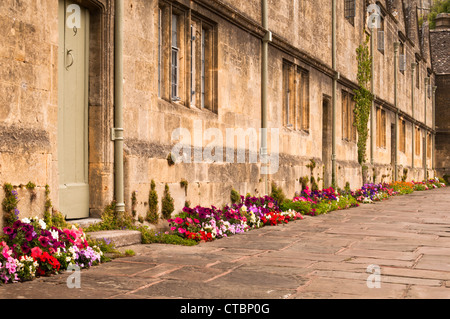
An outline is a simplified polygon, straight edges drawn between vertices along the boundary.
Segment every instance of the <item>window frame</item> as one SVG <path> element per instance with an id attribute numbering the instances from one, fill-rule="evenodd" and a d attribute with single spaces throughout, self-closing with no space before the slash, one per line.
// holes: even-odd
<path id="1" fill-rule="evenodd" d="M 376 113 L 377 119 L 376 117 L 377 123 L 377 128 L 376 136 L 377 140 L 376 140 L 378 149 L 379 148 L 386 149 L 387 145 L 386 133 L 387 125 L 386 111 L 380 106 L 378 106 L 377 109 L 377 115 Z"/>
<path id="2" fill-rule="evenodd" d="M 157 35 L 158 51 L 158 98 L 168 102 L 212 112 L 218 114 L 218 101 L 217 97 L 218 87 L 217 55 L 218 45 L 217 39 L 218 35 L 217 28 L 217 23 L 180 4 L 160 0 L 158 7 L 156 31 Z M 201 48 L 202 32 L 198 36 L 194 27 L 204 28 L 204 46 Z M 201 68 L 203 52 L 204 69 Z M 199 78 L 202 74 L 204 82 Z"/>
<path id="3" fill-rule="evenodd" d="M 355 25 L 356 9 L 356 0 L 344 0 L 344 16 L 347 21 L 353 26 Z"/>
<path id="4" fill-rule="evenodd" d="M 354 111 L 356 106 L 356 102 L 354 100 L 354 95 L 348 91 L 342 88 L 341 95 L 341 104 L 342 110 L 341 114 L 342 118 L 342 139 L 348 142 L 356 143 L 357 139 L 357 131 L 355 125 L 355 115 Z"/>

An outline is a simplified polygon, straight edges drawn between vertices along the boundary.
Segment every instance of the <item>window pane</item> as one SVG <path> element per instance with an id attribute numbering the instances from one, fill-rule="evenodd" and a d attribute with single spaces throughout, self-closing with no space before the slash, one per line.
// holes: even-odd
<path id="1" fill-rule="evenodd" d="M 202 29 L 201 50 L 201 107 L 204 108 L 205 106 L 206 83 L 206 30 Z"/>
<path id="2" fill-rule="evenodd" d="M 178 47 L 178 33 L 177 35 L 178 27 L 178 19 L 177 15 L 172 15 L 172 47 Z"/>

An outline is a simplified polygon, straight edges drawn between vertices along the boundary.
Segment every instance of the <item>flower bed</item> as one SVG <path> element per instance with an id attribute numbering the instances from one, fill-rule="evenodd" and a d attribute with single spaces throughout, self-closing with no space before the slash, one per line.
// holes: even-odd
<path id="1" fill-rule="evenodd" d="M 174 219 L 169 219 L 172 232 L 184 238 L 205 242 L 244 233 L 250 230 L 260 228 L 269 225 L 287 224 L 291 221 L 303 218 L 301 214 L 293 211 L 282 211 L 275 200 L 268 196 L 260 198 L 247 196 L 249 197 L 241 197 L 241 203 L 219 209 L 214 206 L 210 208 L 201 207 L 191 208 L 185 207 L 182 212 Z"/>
<path id="2" fill-rule="evenodd" d="M 387 184 L 368 184 L 355 191 L 346 190 L 340 191 L 330 188 L 319 191 L 312 191 L 307 188 L 301 192 L 296 194 L 292 200 L 285 200 L 279 204 L 273 197 L 242 197 L 239 203 L 219 209 L 215 207 L 207 208 L 199 206 L 195 208 L 186 208 L 174 218 L 169 220 L 173 237 L 195 243 L 212 241 L 218 239 L 244 233 L 254 229 L 270 226 L 284 225 L 296 220 L 302 220 L 304 215 L 314 216 L 387 199 L 391 197 L 423 190 L 445 187 L 438 179 L 421 182 L 398 182 Z M 64 271 L 73 265 L 83 268 L 88 268 L 101 262 L 104 257 L 101 249 L 97 246 L 89 246 L 84 231 L 75 227 L 69 228 L 48 226 L 45 221 L 37 217 L 29 219 L 18 220 L 18 214 L 15 214 L 15 221 L 3 229 L 4 235 L 0 237 L 0 283 L 22 282 L 32 280 L 36 277 L 56 274 Z"/>
<path id="3" fill-rule="evenodd" d="M 90 267 L 97 264 L 101 261 L 102 253 L 100 249 L 96 246 L 90 247 L 87 243 L 85 234 L 82 229 L 76 229 L 74 226 L 70 229 L 62 229 L 55 227 L 48 227 L 44 220 L 35 217 L 31 219 L 26 218 L 21 220 L 16 220 L 11 226 L 7 226 L 3 228 L 4 235 L 0 239 L 0 283 L 5 283 L 29 281 L 36 277 L 43 276 L 47 276 L 59 273 L 67 269 L 72 265 L 76 265 L 81 269 Z"/>
<path id="4" fill-rule="evenodd" d="M 270 197 L 241 197 L 240 203 L 225 207 L 220 210 L 215 207 L 207 208 L 199 206 L 195 208 L 184 208 L 182 213 L 178 214 L 175 219 L 170 219 L 172 233 L 181 237 L 199 242 L 206 242 L 239 234 L 255 229 L 267 226 L 274 226 L 286 224 L 292 221 L 303 219 L 304 215 L 315 216 L 349 208 L 384 200 L 394 196 L 412 193 L 416 190 L 422 190 L 445 187 L 446 186 L 437 179 L 419 183 L 413 182 L 402 182 L 374 184 L 367 184 L 355 191 L 346 190 L 338 191 L 332 188 L 321 190 L 313 191 L 308 188 L 299 193 L 291 200 L 286 200 L 280 204 L 274 199 Z"/>

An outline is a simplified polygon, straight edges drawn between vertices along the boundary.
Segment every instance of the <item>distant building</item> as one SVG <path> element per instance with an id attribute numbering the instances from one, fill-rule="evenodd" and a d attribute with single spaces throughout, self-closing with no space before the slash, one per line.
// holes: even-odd
<path id="1" fill-rule="evenodd" d="M 446 13 L 440 13 L 436 19 L 436 29 L 430 31 L 432 59 L 436 80 L 436 157 L 436 170 L 439 176 L 443 178 L 446 174 L 450 179 L 450 14 Z"/>
<path id="2" fill-rule="evenodd" d="M 418 10 L 418 14 L 420 18 L 429 14 L 432 7 L 435 1 L 436 0 L 418 0 L 417 2 Z"/>

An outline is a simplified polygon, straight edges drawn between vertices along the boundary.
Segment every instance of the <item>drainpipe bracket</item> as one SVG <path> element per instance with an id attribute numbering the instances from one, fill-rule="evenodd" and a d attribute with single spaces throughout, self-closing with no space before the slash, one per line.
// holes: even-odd
<path id="1" fill-rule="evenodd" d="M 334 80 L 340 80 L 341 76 L 340 72 L 335 72 L 334 76 Z"/>
<path id="2" fill-rule="evenodd" d="M 124 140 L 123 134 L 124 130 L 123 128 L 111 128 L 111 140 L 113 141 Z"/>
<path id="3" fill-rule="evenodd" d="M 263 38 L 263 42 L 272 42 L 273 39 L 272 32 L 267 30 Z"/>

